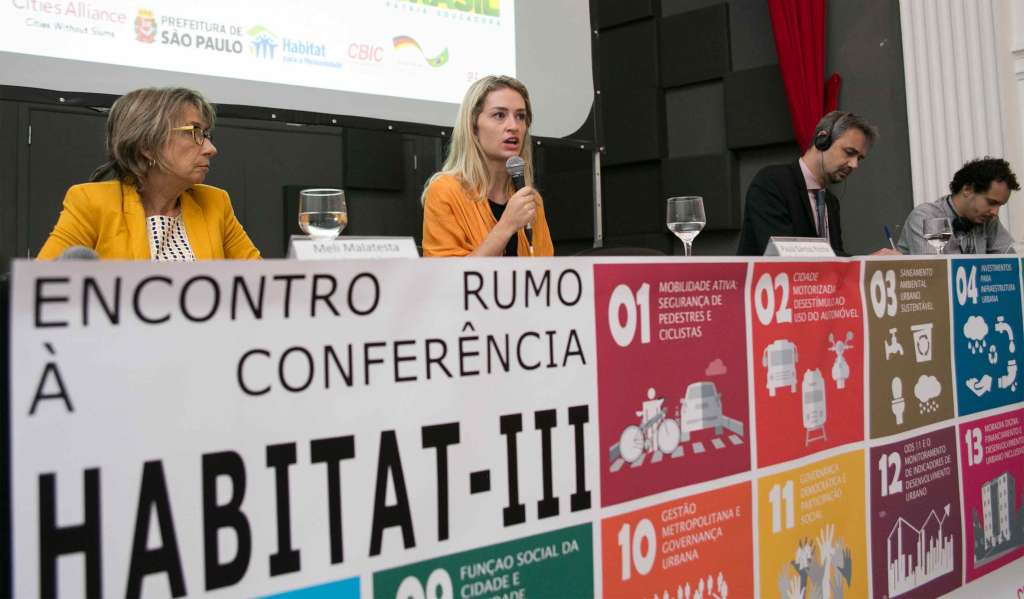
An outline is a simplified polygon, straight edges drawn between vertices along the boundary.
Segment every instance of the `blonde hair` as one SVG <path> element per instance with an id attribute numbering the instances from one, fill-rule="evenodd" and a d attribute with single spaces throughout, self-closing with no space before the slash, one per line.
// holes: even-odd
<path id="1" fill-rule="evenodd" d="M 491 75 L 482 78 L 472 84 L 467 91 L 460 107 L 453 132 L 448 155 L 441 171 L 434 174 L 427 182 L 421 197 L 421 203 L 426 200 L 426 191 L 435 179 L 447 175 L 456 177 L 462 185 L 476 200 L 483 200 L 491 186 L 491 174 L 484 151 L 479 142 L 476 125 L 488 95 L 492 92 L 504 89 L 510 89 L 518 93 L 524 100 L 526 111 L 526 131 L 522 141 L 520 155 L 525 163 L 525 181 L 528 186 L 533 186 L 534 180 L 532 157 L 532 142 L 529 129 L 533 119 L 532 107 L 527 88 L 522 82 L 512 77 Z M 511 180 L 507 190 L 512 191 Z"/>
<path id="2" fill-rule="evenodd" d="M 149 170 L 155 168 L 167 170 L 162 150 L 167 144 L 172 133 L 171 128 L 185 124 L 180 122 L 186 106 L 194 106 L 200 113 L 207 127 L 213 128 L 215 119 L 215 111 L 199 92 L 185 88 L 143 88 L 129 92 L 116 100 L 110 110 L 107 121 L 106 144 L 107 161 L 94 171 L 91 180 L 98 181 L 112 174 L 125 183 L 135 186 L 140 190 L 144 187 Z"/>

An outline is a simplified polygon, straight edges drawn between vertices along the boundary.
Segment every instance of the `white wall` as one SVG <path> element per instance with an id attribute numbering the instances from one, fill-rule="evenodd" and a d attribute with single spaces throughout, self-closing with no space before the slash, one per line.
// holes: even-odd
<path id="1" fill-rule="evenodd" d="M 1024 118 L 1024 3 L 1020 0 L 900 0 L 902 39 L 903 45 L 914 204 L 932 201 L 945 194 L 952 175 L 965 161 L 986 155 L 1006 157 L 1020 174 L 1024 175 L 1022 123 Z M 1003 212 L 1002 217 L 1017 240 L 1024 238 L 1024 201 L 1017 198 Z"/>

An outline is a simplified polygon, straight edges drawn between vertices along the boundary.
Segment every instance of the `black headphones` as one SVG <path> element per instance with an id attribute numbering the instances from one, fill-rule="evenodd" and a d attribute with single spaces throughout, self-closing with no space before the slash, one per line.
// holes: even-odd
<path id="1" fill-rule="evenodd" d="M 951 223 L 954 234 L 959 235 L 965 234 L 971 231 L 975 225 L 973 222 L 959 215 L 954 208 L 949 195 L 946 198 L 948 206 L 955 216 L 952 220 Z"/>
<path id="2" fill-rule="evenodd" d="M 836 117 L 829 123 L 824 121 L 815 129 L 813 144 L 815 148 L 822 152 L 827 151 L 831 146 L 833 142 L 834 134 L 836 128 L 839 123 L 852 113 L 840 111 Z"/>

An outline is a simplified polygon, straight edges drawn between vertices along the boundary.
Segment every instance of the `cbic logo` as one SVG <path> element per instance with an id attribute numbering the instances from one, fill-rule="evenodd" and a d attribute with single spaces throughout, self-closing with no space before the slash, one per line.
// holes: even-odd
<path id="1" fill-rule="evenodd" d="M 278 45 L 277 36 L 260 24 L 249 29 L 248 34 L 252 41 L 252 54 L 258 58 L 269 59 L 274 59 L 274 50 Z"/>
<path id="2" fill-rule="evenodd" d="M 145 9 L 139 9 L 135 22 L 135 26 L 136 40 L 145 43 L 154 43 L 157 32 L 157 25 L 154 14 L 151 10 Z"/>
<path id="3" fill-rule="evenodd" d="M 384 47 L 366 43 L 352 43 L 348 46 L 347 53 L 348 57 L 353 60 L 358 62 L 379 63 L 383 61 Z"/>
<path id="4" fill-rule="evenodd" d="M 447 63 L 449 56 L 448 48 L 446 47 L 436 56 L 432 57 L 427 57 L 421 46 L 414 38 L 407 36 L 397 36 L 393 38 L 393 44 L 395 53 L 410 50 L 415 50 L 425 60 L 428 65 L 435 68 L 443 66 Z"/>

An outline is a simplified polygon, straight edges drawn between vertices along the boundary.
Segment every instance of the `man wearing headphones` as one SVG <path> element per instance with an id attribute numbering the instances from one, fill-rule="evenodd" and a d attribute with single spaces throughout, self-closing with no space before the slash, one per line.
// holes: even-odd
<path id="1" fill-rule="evenodd" d="M 813 142 L 800 159 L 788 164 L 767 166 L 756 174 L 746 194 L 744 217 L 737 255 L 763 255 L 771 236 L 819 237 L 828 239 L 836 254 L 842 256 L 848 255 L 843 248 L 838 199 L 827 189 L 827 185 L 842 182 L 856 170 L 871 148 L 878 135 L 876 128 L 861 117 L 850 112 L 834 111 L 825 115 L 816 126 Z"/>
<path id="2" fill-rule="evenodd" d="M 944 254 L 975 254 L 1012 253 L 1014 240 L 998 219 L 999 209 L 1008 202 L 1011 192 L 1021 189 L 1007 160 L 986 157 L 968 162 L 955 174 L 949 186 L 951 193 L 935 201 L 917 205 L 906 219 L 897 247 L 903 254 L 935 254 L 936 250 L 929 245 L 925 237 L 924 223 L 927 219 L 940 218 L 948 219 L 952 226 L 953 234 L 942 250 Z"/>

